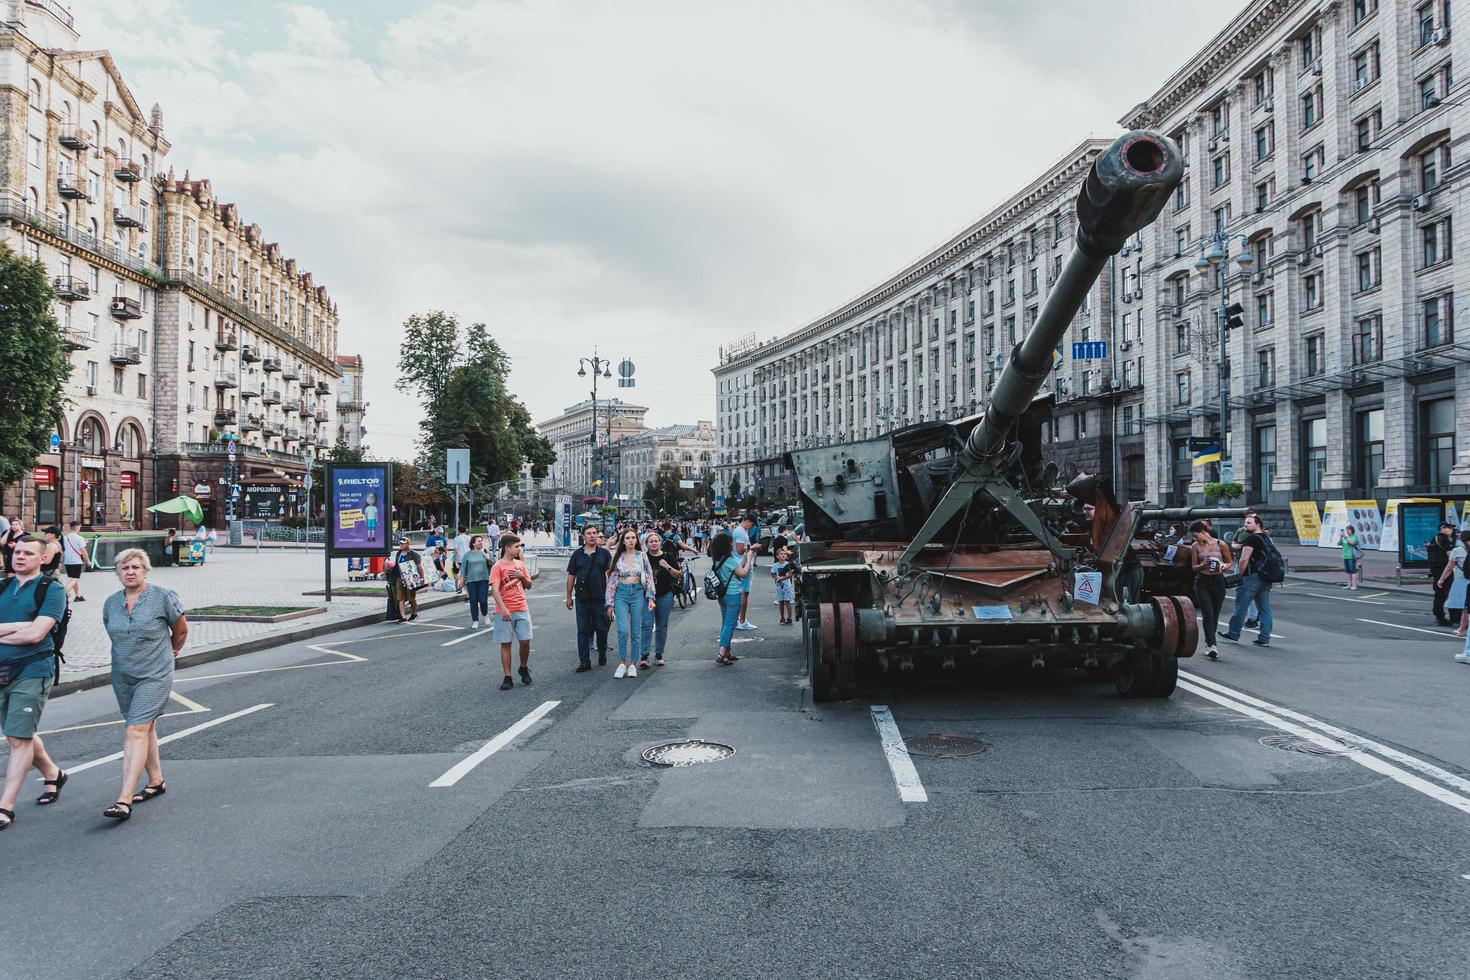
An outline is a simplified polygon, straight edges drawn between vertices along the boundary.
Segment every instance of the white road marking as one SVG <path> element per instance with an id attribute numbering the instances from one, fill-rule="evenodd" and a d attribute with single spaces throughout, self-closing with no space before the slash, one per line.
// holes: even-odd
<path id="1" fill-rule="evenodd" d="M 157 742 L 160 746 L 227 722 L 273 706 L 269 703 L 264 703 L 226 715 L 160 738 Z M 73 774 L 122 759 L 124 753 L 119 752 L 66 769 L 68 775 Z"/>
<path id="2" fill-rule="evenodd" d="M 177 674 L 174 679 L 175 684 L 185 682 L 253 675 L 260 673 L 334 666 L 360 662 L 366 662 L 366 658 L 343 651 L 329 649 L 327 645 L 308 645 L 310 650 L 343 658 L 338 660 L 319 663 L 303 664 L 229 672 L 207 675 L 189 676 Z M 378 636 L 357 639 L 334 641 L 333 645 L 363 642 L 383 637 Z"/>
<path id="3" fill-rule="evenodd" d="M 1212 680 L 1192 674 L 1185 674 L 1190 681 L 1208 687 L 1237 700 L 1272 712 L 1283 717 L 1311 727 L 1339 740 L 1361 746 L 1462 792 L 1470 795 L 1470 780 L 1445 770 L 1416 757 L 1309 716 L 1238 691 Z"/>
<path id="4" fill-rule="evenodd" d="M 442 788 L 451 787 L 491 755 L 503 748 L 560 704 L 559 699 L 543 703 L 506 730 L 498 734 L 477 751 L 460 762 L 430 784 L 430 788 Z"/>
<path id="5" fill-rule="evenodd" d="M 887 705 L 872 705 L 871 716 L 878 731 L 886 759 L 901 799 L 905 802 L 921 803 L 928 802 L 927 794 L 902 738 L 900 731 Z"/>
<path id="6" fill-rule="evenodd" d="M 1361 618 L 1357 621 L 1361 622 L 1390 627 L 1399 629 L 1419 632 L 1442 637 L 1449 637 L 1458 640 L 1462 638 L 1454 637 L 1452 633 L 1447 630 L 1436 630 L 1390 623 L 1368 619 Z"/>
<path id="7" fill-rule="evenodd" d="M 481 635 L 488 634 L 493 634 L 494 631 L 490 623 L 486 622 L 479 630 L 472 630 L 461 636 L 441 644 L 442 647 L 450 646 L 467 641 Z"/>
<path id="8" fill-rule="evenodd" d="M 1300 594 L 1321 598 L 1352 602 L 1363 604 L 1386 605 L 1389 603 L 1363 599 L 1353 598 L 1345 596 L 1305 592 Z"/>

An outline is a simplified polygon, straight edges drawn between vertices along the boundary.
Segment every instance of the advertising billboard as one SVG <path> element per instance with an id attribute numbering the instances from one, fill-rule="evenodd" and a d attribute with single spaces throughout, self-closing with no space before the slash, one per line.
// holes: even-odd
<path id="1" fill-rule="evenodd" d="M 327 463 L 325 479 L 327 550 L 329 557 L 383 556 L 390 547 L 392 520 L 392 480 L 391 463 L 366 463 L 346 464 Z"/>

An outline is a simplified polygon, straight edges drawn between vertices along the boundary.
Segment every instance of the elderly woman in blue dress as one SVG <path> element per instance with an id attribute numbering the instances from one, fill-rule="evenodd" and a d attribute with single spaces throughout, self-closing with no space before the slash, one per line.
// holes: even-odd
<path id="1" fill-rule="evenodd" d="M 102 618 L 112 644 L 111 682 L 125 723 L 122 785 L 116 801 L 104 811 L 104 816 L 120 821 L 131 818 L 133 806 L 165 794 L 156 725 L 172 690 L 174 661 L 186 641 L 188 626 L 178 595 L 171 590 L 147 584 L 151 564 L 145 550 L 128 548 L 117 556 L 114 568 L 123 588 L 105 601 Z M 145 770 L 148 780 L 141 790 L 137 788 Z"/>

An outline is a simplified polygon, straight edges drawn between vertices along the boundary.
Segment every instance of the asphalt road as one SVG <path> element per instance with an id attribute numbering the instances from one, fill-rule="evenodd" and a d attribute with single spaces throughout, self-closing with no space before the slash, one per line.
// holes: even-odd
<path id="1" fill-rule="evenodd" d="M 179 675 L 177 713 L 161 722 L 169 792 L 120 825 L 100 817 L 117 788 L 118 762 L 78 771 L 56 807 L 36 808 L 28 791 L 0 845 L 5 867 L 0 977 L 268 977 L 1465 977 L 1469 960 L 1470 851 L 1470 749 L 1462 714 L 1470 669 L 1452 663 L 1453 641 L 1396 627 L 1434 625 L 1426 612 L 1392 595 L 1352 604 L 1322 588 L 1278 593 L 1278 638 L 1270 651 L 1225 643 L 1222 662 L 1190 661 L 1180 690 L 1167 702 L 1123 702 L 1107 687 L 1072 677 L 904 677 L 852 704 L 812 706 L 803 683 L 797 627 L 777 627 L 768 592 L 753 601 L 756 632 L 733 668 L 712 664 L 715 610 L 710 602 L 675 614 L 669 666 L 632 680 L 576 673 L 572 625 L 555 588 L 535 592 L 534 685 L 500 693 L 498 654 L 486 633 L 467 634 L 462 608 L 193 669 Z M 69 769 L 107 757 L 121 746 L 110 690 L 57 698 L 44 717 L 50 751 Z M 888 705 L 904 737 L 946 732 L 980 738 L 986 751 L 956 759 L 909 755 L 924 802 L 904 802 L 873 720 L 872 704 Z M 693 735 L 734 744 L 736 756 L 707 766 L 655 770 L 638 757 L 645 746 Z M 1345 728 L 1325 757 L 1267 746 L 1261 738 L 1326 739 L 1324 725 Z M 544 713 L 498 752 L 481 748 L 537 710 Z M 482 760 L 450 786 L 431 787 L 478 753 Z"/>

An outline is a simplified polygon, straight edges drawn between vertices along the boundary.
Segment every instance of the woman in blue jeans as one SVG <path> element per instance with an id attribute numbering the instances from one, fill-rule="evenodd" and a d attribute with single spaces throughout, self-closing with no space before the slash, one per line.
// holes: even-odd
<path id="1" fill-rule="evenodd" d="M 681 562 L 676 546 L 665 548 L 660 532 L 654 531 L 647 534 L 644 539 L 646 546 L 645 553 L 653 569 L 656 587 L 654 608 L 643 615 L 641 657 L 638 667 L 645 670 L 649 667 L 650 649 L 655 653 L 654 666 L 664 667 L 664 655 L 676 584 L 682 581 Z"/>
<path id="2" fill-rule="evenodd" d="M 484 550 L 484 536 L 475 534 L 470 540 L 469 549 L 461 561 L 458 574 L 458 587 L 467 591 L 469 608 L 472 622 L 471 629 L 478 629 L 482 619 L 488 621 L 489 578 L 490 562 Z"/>
<path id="3" fill-rule="evenodd" d="M 616 623 L 618 642 L 619 665 L 615 673 L 615 678 L 636 677 L 638 668 L 634 660 L 640 654 L 644 612 L 655 608 L 655 585 L 651 565 L 642 549 L 637 530 L 625 527 L 620 533 L 617 547 L 609 571 L 606 595 L 607 611 Z"/>
<path id="4" fill-rule="evenodd" d="M 725 592 L 721 598 L 722 620 L 718 651 L 715 661 L 722 666 L 732 664 L 740 658 L 730 652 L 733 634 L 739 617 L 741 601 L 747 587 L 754 564 L 757 547 L 748 548 L 743 557 L 735 556 L 732 535 L 722 531 L 713 539 L 710 548 L 713 569 Z"/>

